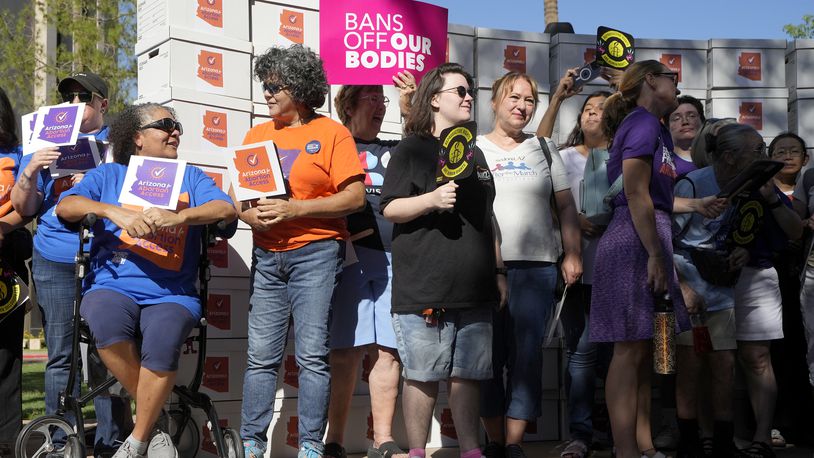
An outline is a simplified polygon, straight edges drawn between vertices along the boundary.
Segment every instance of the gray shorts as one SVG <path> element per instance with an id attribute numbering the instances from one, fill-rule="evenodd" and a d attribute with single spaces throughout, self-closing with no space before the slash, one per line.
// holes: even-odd
<path id="1" fill-rule="evenodd" d="M 403 375 L 405 379 L 423 382 L 443 381 L 453 377 L 472 380 L 484 380 L 492 378 L 492 310 L 488 308 L 445 310 L 435 326 L 428 326 L 421 313 L 393 313 L 393 325 L 396 336 L 398 351 L 403 367 Z"/>

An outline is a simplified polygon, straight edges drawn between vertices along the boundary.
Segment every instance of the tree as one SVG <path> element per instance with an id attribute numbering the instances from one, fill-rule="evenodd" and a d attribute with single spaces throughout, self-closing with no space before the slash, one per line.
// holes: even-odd
<path id="1" fill-rule="evenodd" d="M 557 22 L 559 21 L 558 16 L 558 0 L 544 0 L 544 20 L 546 25 Z"/>
<path id="2" fill-rule="evenodd" d="M 0 86 L 6 90 L 15 105 L 15 110 L 21 114 L 35 110 L 35 88 L 40 87 L 49 79 L 54 82 L 78 71 L 87 70 L 98 74 L 108 81 L 109 89 L 110 111 L 117 112 L 126 104 L 135 92 L 136 60 L 133 54 L 135 39 L 135 0 L 37 0 L 25 3 L 18 11 L 6 10 L 0 11 L 0 57 Z M 61 103 L 54 89 L 47 94 L 46 103 Z M 43 32 L 50 35 L 46 38 L 42 37 Z"/>
<path id="3" fill-rule="evenodd" d="M 793 39 L 797 39 L 814 38 L 814 15 L 807 15 L 809 14 L 803 16 L 803 23 L 798 25 L 788 24 L 783 27 L 784 32 Z"/>

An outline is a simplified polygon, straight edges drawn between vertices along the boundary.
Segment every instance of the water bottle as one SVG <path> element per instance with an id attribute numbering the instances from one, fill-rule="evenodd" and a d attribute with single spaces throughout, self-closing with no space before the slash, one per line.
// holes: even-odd
<path id="1" fill-rule="evenodd" d="M 665 375 L 675 373 L 675 327 L 676 319 L 672 301 L 669 292 L 654 296 L 654 321 L 653 346 L 654 370 L 656 373 Z"/>

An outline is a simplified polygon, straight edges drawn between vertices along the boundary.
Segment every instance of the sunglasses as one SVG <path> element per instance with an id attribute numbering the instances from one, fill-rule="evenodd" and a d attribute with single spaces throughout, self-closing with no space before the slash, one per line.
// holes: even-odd
<path id="1" fill-rule="evenodd" d="M 93 92 L 81 91 L 83 92 L 67 92 L 61 93 L 62 100 L 65 102 L 72 103 L 76 97 L 80 102 L 85 103 L 90 103 L 95 95 L 100 98 L 104 98 L 102 96 Z"/>
<path id="2" fill-rule="evenodd" d="M 467 94 L 474 99 L 475 95 L 473 89 L 468 89 L 463 86 L 458 86 L 456 87 L 444 89 L 437 91 L 437 93 L 456 91 L 458 96 L 463 99 Z"/>
<path id="3" fill-rule="evenodd" d="M 658 76 L 662 76 L 670 78 L 673 82 L 673 83 L 677 85 L 678 81 L 678 73 L 676 72 L 656 72 L 652 75 Z"/>
<path id="4" fill-rule="evenodd" d="M 264 91 L 268 92 L 269 94 L 274 95 L 287 88 L 288 87 L 284 85 L 267 82 L 263 82 L 262 86 Z"/>
<path id="5" fill-rule="evenodd" d="M 171 135 L 175 130 L 178 130 L 179 134 L 183 135 L 183 128 L 181 123 L 171 118 L 163 118 L 142 126 L 139 130 L 143 130 L 151 128 L 158 129 L 163 131 Z"/>

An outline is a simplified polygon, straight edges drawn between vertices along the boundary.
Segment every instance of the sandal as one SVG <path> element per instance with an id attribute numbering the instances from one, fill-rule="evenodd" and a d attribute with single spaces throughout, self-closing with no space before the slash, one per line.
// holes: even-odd
<path id="1" fill-rule="evenodd" d="M 772 448 L 769 444 L 762 442 L 753 441 L 749 447 L 745 449 L 740 450 L 741 455 L 745 458 L 775 458 L 776 456 Z"/>
<path id="2" fill-rule="evenodd" d="M 574 458 L 585 458 L 588 452 L 588 448 L 586 444 L 582 441 L 577 439 L 572 441 L 568 443 L 560 455 L 561 457 Z"/>
<path id="3" fill-rule="evenodd" d="M 400 454 L 404 454 L 408 453 L 404 451 L 393 441 L 389 441 L 383 443 L 377 448 L 372 445 L 368 448 L 367 455 L 368 458 L 390 458 L 396 455 Z"/>

